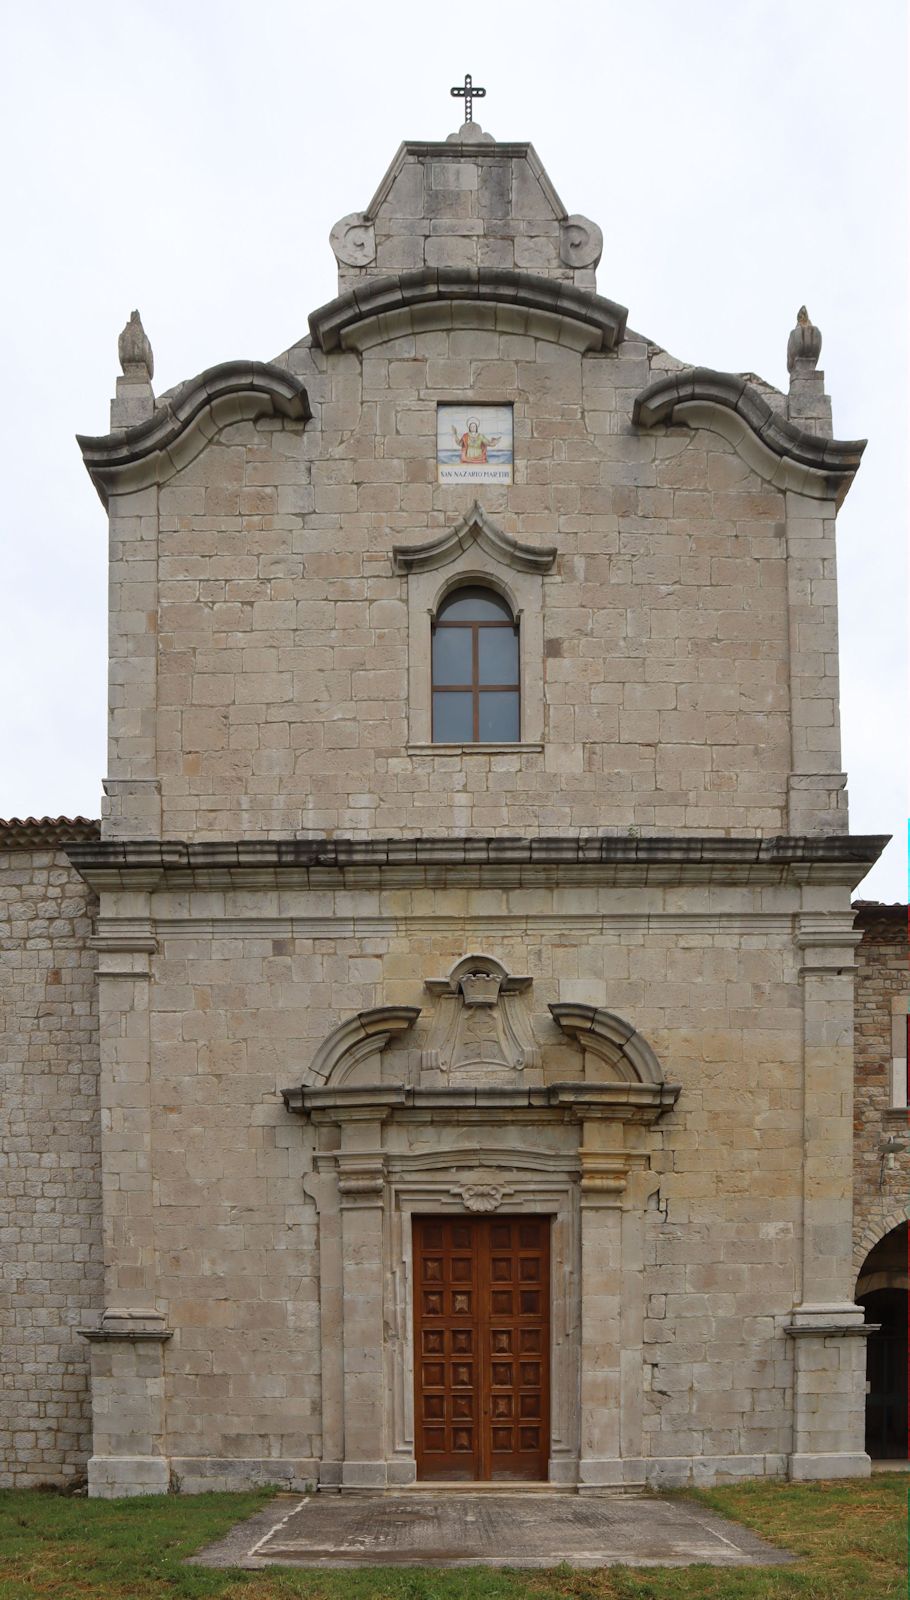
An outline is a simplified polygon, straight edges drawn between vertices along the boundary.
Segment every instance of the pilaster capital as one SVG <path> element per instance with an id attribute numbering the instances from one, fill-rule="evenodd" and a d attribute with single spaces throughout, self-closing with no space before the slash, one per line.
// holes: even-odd
<path id="1" fill-rule="evenodd" d="M 158 941 L 154 934 L 151 917 L 134 917 L 125 919 L 98 918 L 95 934 L 87 940 L 88 946 L 98 952 L 98 978 L 150 979 L 151 974 L 151 957 L 158 951 Z"/>
<path id="2" fill-rule="evenodd" d="M 339 1153 L 337 1158 L 338 1186 L 341 1210 L 371 1209 L 382 1205 L 385 1188 L 385 1159 L 379 1154 L 351 1154 Z"/>
<path id="3" fill-rule="evenodd" d="M 580 1185 L 582 1207 L 616 1207 L 621 1206 L 628 1179 L 631 1164 L 628 1156 L 623 1152 L 609 1152 L 582 1146 L 578 1152 L 581 1164 Z"/>

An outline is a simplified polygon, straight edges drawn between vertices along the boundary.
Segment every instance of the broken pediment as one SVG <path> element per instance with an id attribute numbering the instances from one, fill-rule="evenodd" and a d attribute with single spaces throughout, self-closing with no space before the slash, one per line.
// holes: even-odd
<path id="1" fill-rule="evenodd" d="M 583 1057 L 584 1082 L 588 1083 L 617 1082 L 648 1085 L 663 1085 L 664 1081 L 659 1061 L 645 1038 L 627 1022 L 605 1009 L 577 1003 L 550 1004 L 549 1009 L 560 1030 L 580 1047 Z"/>
<path id="2" fill-rule="evenodd" d="M 497 1117 L 535 1107 L 573 1118 L 651 1123 L 673 1108 L 681 1088 L 666 1082 L 659 1062 L 647 1041 L 632 1026 L 606 1010 L 578 1003 L 554 1003 L 548 1007 L 557 1026 L 581 1051 L 581 1061 L 565 1080 L 545 1081 L 542 1054 L 533 1030 L 529 1000 L 532 978 L 512 974 L 495 957 L 471 953 L 456 962 L 445 977 L 425 981 L 424 989 L 431 998 L 428 1033 L 409 1048 L 388 1048 L 413 1026 L 422 1010 L 414 1006 L 383 1006 L 348 1017 L 325 1038 L 311 1061 L 304 1084 L 281 1092 L 288 1111 L 325 1122 L 372 1117 L 385 1118 L 413 1110 L 448 1111 L 455 1119 L 483 1107 Z M 478 1208 L 485 1208 L 486 1196 L 476 1196 Z"/>

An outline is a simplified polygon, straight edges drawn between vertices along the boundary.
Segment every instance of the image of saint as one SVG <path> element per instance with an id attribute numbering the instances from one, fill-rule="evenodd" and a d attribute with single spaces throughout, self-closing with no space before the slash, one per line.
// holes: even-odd
<path id="1" fill-rule="evenodd" d="M 460 451 L 460 460 L 463 465 L 487 465 L 487 450 L 495 447 L 501 436 L 488 436 L 480 431 L 478 420 L 472 416 L 468 421 L 468 430 L 460 435 L 453 424 L 452 431 L 455 442 Z"/>

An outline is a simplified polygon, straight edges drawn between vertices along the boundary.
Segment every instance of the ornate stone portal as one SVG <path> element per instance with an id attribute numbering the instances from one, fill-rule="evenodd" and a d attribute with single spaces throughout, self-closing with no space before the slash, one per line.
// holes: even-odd
<path id="1" fill-rule="evenodd" d="M 622 1020 L 590 1005 L 551 1005 L 549 1021 L 531 1012 L 531 978 L 514 976 L 491 956 L 468 955 L 445 978 L 425 982 L 431 1003 L 423 1042 L 403 1038 L 422 1015 L 417 1008 L 383 1007 L 349 1019 L 330 1035 L 315 1057 L 307 1084 L 283 1093 L 288 1110 L 309 1118 L 317 1133 L 313 1173 L 305 1185 L 319 1211 L 323 1451 L 320 1484 L 348 1489 L 378 1488 L 415 1479 L 412 1217 L 496 1211 L 548 1215 L 552 1239 L 552 1333 L 550 1481 L 592 1489 L 646 1481 L 642 1441 L 643 1212 L 657 1179 L 650 1173 L 648 1129 L 678 1098 L 646 1042 Z M 571 1077 L 563 1073 L 567 1040 L 576 1046 Z"/>

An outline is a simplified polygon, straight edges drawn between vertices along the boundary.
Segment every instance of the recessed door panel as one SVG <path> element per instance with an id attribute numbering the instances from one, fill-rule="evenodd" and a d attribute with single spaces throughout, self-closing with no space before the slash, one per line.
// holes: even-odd
<path id="1" fill-rule="evenodd" d="M 415 1437 L 418 1478 L 433 1480 L 545 1480 L 549 1446 L 549 1219 L 523 1218 L 416 1218 L 414 1224 L 415 1312 Z"/>

